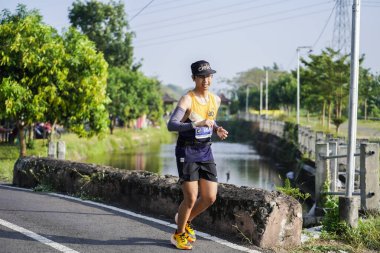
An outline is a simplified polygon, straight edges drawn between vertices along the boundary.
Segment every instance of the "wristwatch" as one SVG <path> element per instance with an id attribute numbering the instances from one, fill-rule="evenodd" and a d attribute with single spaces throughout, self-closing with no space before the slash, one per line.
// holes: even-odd
<path id="1" fill-rule="evenodd" d="M 191 122 L 191 124 L 194 130 L 196 127 L 196 123 L 195 122 Z"/>

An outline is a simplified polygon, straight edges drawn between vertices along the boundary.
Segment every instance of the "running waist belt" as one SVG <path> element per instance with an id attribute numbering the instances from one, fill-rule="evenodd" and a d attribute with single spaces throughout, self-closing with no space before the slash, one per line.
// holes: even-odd
<path id="1" fill-rule="evenodd" d="M 205 146 L 210 145 L 213 143 L 211 142 L 207 142 L 191 141 L 186 141 L 178 140 L 177 143 L 178 146 Z"/>

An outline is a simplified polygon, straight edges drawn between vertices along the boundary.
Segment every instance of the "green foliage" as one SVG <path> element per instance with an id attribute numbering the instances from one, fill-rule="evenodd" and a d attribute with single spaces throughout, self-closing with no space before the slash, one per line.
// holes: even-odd
<path id="1" fill-rule="evenodd" d="M 0 171 L 0 181 L 3 182 L 12 182 L 13 174 L 13 168 L 16 160 L 18 156 L 17 148 L 6 148 L 5 146 L 1 145 L 0 146 L 0 164 L 1 162 Z M 8 154 L 4 156 L 4 150 L 6 150 Z"/>
<path id="2" fill-rule="evenodd" d="M 125 121 L 129 121 L 137 118 L 144 114 L 146 114 L 148 118 L 154 122 L 158 122 L 161 118 L 163 114 L 163 107 L 160 89 L 160 84 L 158 80 L 153 78 L 148 78 L 138 71 L 129 71 L 121 67 L 115 67 L 110 69 L 109 84 L 106 91 L 112 100 L 108 107 L 110 114 L 119 116 L 119 118 Z"/>
<path id="3" fill-rule="evenodd" d="M 66 143 L 66 158 L 69 160 L 81 161 L 89 157 L 96 157 L 122 150 L 133 152 L 138 147 L 145 145 L 149 142 L 151 146 L 154 143 L 167 143 L 172 141 L 173 135 L 167 131 L 165 127 L 159 128 L 152 128 L 141 130 L 134 130 L 116 129 L 114 135 L 106 135 L 105 138 L 100 138 L 96 136 L 92 137 L 93 138 L 80 139 L 74 134 L 63 134 L 60 139 Z M 2 145 L 0 147 L 0 181 L 12 182 L 14 165 L 18 157 L 17 147 L 13 145 Z M 35 141 L 35 149 L 29 150 L 30 155 L 41 156 L 46 156 L 47 152 L 46 142 L 40 139 Z"/>
<path id="4" fill-rule="evenodd" d="M 277 67 L 276 69 L 276 63 L 272 68 L 270 67 L 257 68 L 257 67 L 247 70 L 248 71 L 239 72 L 236 77 L 231 80 L 228 80 L 228 83 L 235 86 L 236 88 L 241 87 L 245 88 L 246 85 L 254 86 L 259 87 L 260 81 L 264 80 L 266 75 L 266 71 L 268 71 L 268 75 L 269 81 L 270 82 L 277 79 L 284 71 L 279 71 Z"/>
<path id="5" fill-rule="evenodd" d="M 27 143 L 27 148 L 30 149 L 35 149 L 35 142 L 32 138 L 32 140 L 29 140 Z"/>
<path id="6" fill-rule="evenodd" d="M 54 187 L 51 184 L 47 183 L 42 183 L 38 184 L 35 188 L 34 186 L 33 191 L 40 192 L 52 192 L 54 191 Z"/>
<path id="7" fill-rule="evenodd" d="M 11 18 L 7 17 L 1 19 L 0 33 L 0 39 L 2 42 L 0 46 L 0 82 L 0 109 L 7 117 L 21 120 L 21 116 L 26 124 L 43 119 L 44 115 L 48 110 L 51 96 L 56 86 L 61 85 L 65 78 L 66 73 L 60 68 L 64 57 L 64 51 L 61 40 L 56 31 L 52 28 L 42 24 L 39 16 L 30 15 L 15 22 Z M 20 16 L 19 13 L 14 16 Z"/>
<path id="8" fill-rule="evenodd" d="M 330 117 L 332 108 L 334 107 L 335 117 L 339 119 L 342 115 L 343 107 L 346 103 L 349 92 L 349 87 L 350 67 L 348 55 L 341 55 L 339 52 L 327 47 L 320 55 L 309 54 L 310 61 L 302 60 L 306 67 L 301 69 L 300 74 L 302 76 L 301 95 L 303 106 L 307 108 L 308 111 L 315 112 L 324 113 L 324 108 Z"/>
<path id="9" fill-rule="evenodd" d="M 311 197 L 311 194 L 307 193 L 302 193 L 299 188 L 294 188 L 292 187 L 289 179 L 287 178 L 286 177 L 283 187 L 277 187 L 276 185 L 276 190 L 280 191 L 281 192 L 298 200 L 303 202 L 307 199 Z"/>
<path id="10" fill-rule="evenodd" d="M 110 128 L 113 129 L 117 117 L 126 122 L 136 119 L 144 114 L 157 125 L 161 119 L 163 114 L 162 97 L 160 93 L 160 84 L 157 79 L 145 77 L 141 72 L 137 71 L 139 64 L 132 66 L 133 61 L 132 32 L 128 32 L 129 28 L 124 9 L 124 5 L 121 1 L 117 2 L 113 1 L 106 3 L 94 0 L 84 2 L 77 0 L 69 11 L 69 18 L 72 25 L 77 28 L 90 38 L 95 44 L 97 49 L 102 52 L 110 67 L 107 90 L 107 94 L 110 98 L 112 102 L 107 107 L 111 121 Z"/>
<path id="11" fill-rule="evenodd" d="M 289 113 L 296 103 L 297 82 L 293 75 L 289 73 L 285 73 L 280 75 L 278 79 L 273 82 L 269 88 L 270 104 L 270 108 L 274 109 L 278 109 L 283 108 Z"/>
<path id="12" fill-rule="evenodd" d="M 326 201 L 324 207 L 326 211 L 326 212 L 322 221 L 322 231 L 324 231 L 330 233 L 339 234 L 343 232 L 347 229 L 347 225 L 343 222 L 340 221 L 339 216 L 339 211 L 338 198 L 335 196 L 326 196 Z"/>
<path id="13" fill-rule="evenodd" d="M 249 90 L 249 96 L 248 100 L 249 107 L 253 107 L 259 110 L 259 101 L 260 91 L 259 93 L 260 81 L 265 80 L 266 72 L 268 70 L 268 76 L 269 88 L 272 82 L 276 80 L 285 72 L 279 71 L 276 63 L 274 63 L 273 67 L 253 68 L 246 71 L 240 72 L 231 80 L 227 80 L 227 84 L 231 85 L 233 88 L 232 92 L 234 92 L 232 96 L 233 100 L 238 101 L 239 109 L 241 110 L 245 108 L 246 98 L 246 88 L 248 84 Z M 272 97 L 269 98 L 269 103 L 272 103 Z M 232 109 L 236 112 L 236 108 Z M 236 102 L 235 102 L 234 106 L 236 107 Z"/>
<path id="14" fill-rule="evenodd" d="M 372 74 L 369 69 L 361 68 L 360 67 L 359 86 L 359 113 L 365 118 L 363 119 L 368 119 L 368 117 L 380 117 L 380 98 L 379 100 L 380 94 L 380 80 L 379 76 Z"/>
<path id="15" fill-rule="evenodd" d="M 93 43 L 73 28 L 70 28 L 63 36 L 66 52 L 70 57 L 66 64 L 68 71 L 67 80 L 66 84 L 60 92 L 60 96 L 58 100 L 57 113 L 54 115 L 59 115 L 58 121 L 69 129 L 81 136 L 92 136 L 99 133 L 104 133 L 108 125 L 108 114 L 106 108 L 106 104 L 110 102 L 106 94 L 107 70 L 108 65 L 103 58 L 102 54 L 97 52 Z"/>
<path id="16" fill-rule="evenodd" d="M 284 134 L 283 139 L 295 145 L 299 144 L 298 143 L 298 128 L 297 124 L 290 122 L 286 121 L 284 125 L 283 134 Z"/>
<path id="17" fill-rule="evenodd" d="M 103 53 L 106 60 L 111 67 L 120 67 L 122 66 L 130 69 L 133 59 L 133 50 L 132 43 L 133 33 L 128 31 L 129 28 L 124 7 L 122 1 L 117 2 L 112 0 L 108 3 L 104 3 L 96 0 L 84 1 L 77 0 L 73 3 L 72 8 L 69 9 L 69 18 L 73 27 L 77 28 L 86 35 L 91 41 L 95 42 L 97 49 Z"/>
<path id="18" fill-rule="evenodd" d="M 18 10 L 15 14 L 11 15 L 9 11 L 3 12 L 0 28 L 0 66 L 0 118 L 15 119 L 21 134 L 23 129 L 35 122 L 46 121 L 63 124 L 69 129 L 83 136 L 90 136 L 94 134 L 103 132 L 106 128 L 108 116 L 104 106 L 107 102 L 106 91 L 107 65 L 101 54 L 97 53 L 92 43 L 85 37 L 73 29 L 69 29 L 62 37 L 53 28 L 42 23 L 40 15 L 36 12 L 27 12 L 25 6 L 19 5 Z M 20 150 L 20 155 L 25 155 L 26 149 L 25 139 L 20 136 L 21 141 Z"/>
<path id="19" fill-rule="evenodd" d="M 339 211 L 338 198 L 333 196 L 328 196 L 326 201 L 325 206 L 326 213 L 322 221 L 322 238 L 329 239 L 334 239 L 342 241 L 356 248 L 361 248 L 363 247 L 374 250 L 380 250 L 380 216 L 376 217 L 370 217 L 366 219 L 360 219 L 357 228 L 352 228 L 345 223 L 344 221 L 340 221 L 339 215 Z"/>
<path id="20" fill-rule="evenodd" d="M 336 134 L 338 134 L 340 125 L 345 122 L 346 118 L 345 117 L 342 117 L 338 118 L 333 118 L 332 121 L 336 128 Z"/>
<path id="21" fill-rule="evenodd" d="M 356 251 L 353 251 L 352 247 L 345 245 L 338 245 L 334 244 L 330 245 L 328 244 L 324 245 L 320 245 L 316 243 L 312 243 L 312 244 L 305 245 L 300 247 L 295 250 L 290 251 L 293 253 L 313 252 L 317 253 L 318 252 L 322 253 L 323 252 L 327 253 L 336 252 L 350 252 L 354 253 Z"/>

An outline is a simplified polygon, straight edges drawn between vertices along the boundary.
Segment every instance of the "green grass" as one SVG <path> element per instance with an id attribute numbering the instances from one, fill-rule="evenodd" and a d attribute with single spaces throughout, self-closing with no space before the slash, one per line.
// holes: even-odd
<path id="1" fill-rule="evenodd" d="M 341 229 L 340 233 L 328 232 L 323 232 L 319 239 L 313 239 L 305 243 L 301 246 L 289 250 L 288 252 L 295 252 L 299 253 L 304 252 L 343 252 L 355 253 L 362 252 L 366 252 L 370 253 L 375 252 L 380 252 L 380 215 L 376 216 L 372 216 L 359 220 L 357 228 L 351 228 L 347 226 L 341 225 L 340 228 Z"/>
<path id="2" fill-rule="evenodd" d="M 66 134 L 62 135 L 61 140 L 65 141 L 66 145 L 66 160 L 72 160 L 79 161 L 91 156 L 93 157 L 117 150 L 122 150 L 132 152 L 134 147 L 156 143 L 160 143 L 169 142 L 174 136 L 163 127 L 159 128 L 150 128 L 141 130 L 127 129 L 115 129 L 114 134 L 113 135 L 107 134 L 102 138 L 96 137 L 88 138 L 80 138 L 74 134 Z M 13 167 L 19 155 L 19 145 L 14 145 L 2 144 L 0 147 L 0 181 L 7 182 L 12 182 L 13 176 Z M 31 155 L 45 157 L 47 156 L 47 140 L 35 140 L 34 149 L 27 149 L 27 156 Z"/>

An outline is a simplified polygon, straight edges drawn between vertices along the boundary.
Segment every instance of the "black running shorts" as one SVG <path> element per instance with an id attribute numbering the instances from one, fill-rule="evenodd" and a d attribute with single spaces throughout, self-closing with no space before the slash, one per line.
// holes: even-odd
<path id="1" fill-rule="evenodd" d="M 217 174 L 216 165 L 214 161 L 200 162 L 184 162 L 180 160 L 182 158 L 178 158 L 176 159 L 177 163 L 177 167 L 180 180 L 180 182 L 187 181 L 197 181 L 201 179 L 201 178 L 210 181 L 215 182 L 219 181 L 217 179 Z"/>

